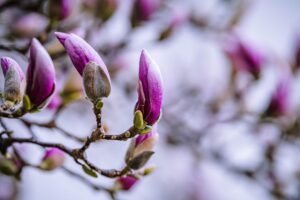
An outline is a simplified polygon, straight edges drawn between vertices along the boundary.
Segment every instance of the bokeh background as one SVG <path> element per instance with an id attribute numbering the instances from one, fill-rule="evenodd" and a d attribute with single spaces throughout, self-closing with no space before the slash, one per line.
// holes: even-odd
<path id="1" fill-rule="evenodd" d="M 158 128 L 160 136 L 155 152 L 148 165 L 157 167 L 154 173 L 142 179 L 130 191 L 118 193 L 117 199 L 128 200 L 168 200 L 247 200 L 300 199 L 300 168 L 299 147 L 300 88 L 299 65 L 300 33 L 300 1 L 296 0 L 161 0 L 161 4 L 148 19 L 133 27 L 131 22 L 134 0 L 118 0 L 116 9 L 108 19 L 100 15 L 109 7 L 94 5 L 94 0 L 74 0 L 71 15 L 49 28 L 48 22 L 31 22 L 20 30 L 16 28 L 19 17 L 23 17 L 29 12 L 41 13 L 48 20 L 45 10 L 47 6 L 47 1 L 24 1 L 9 4 L 10 0 L 0 0 L 0 56 L 10 56 L 19 61 L 24 70 L 27 68 L 26 46 L 32 37 L 38 37 L 47 48 L 55 62 L 59 84 L 64 85 L 69 76 L 75 82 L 81 81 L 71 76 L 75 71 L 69 59 L 63 52 L 56 54 L 51 45 L 55 45 L 54 31 L 74 32 L 87 40 L 99 53 L 107 64 L 112 76 L 112 92 L 109 98 L 105 100 L 103 119 L 110 133 L 118 133 L 129 127 L 133 118 L 133 110 L 137 97 L 136 93 L 139 55 L 142 49 L 147 49 L 161 69 L 164 82 L 164 100 L 163 113 Z M 21 200 L 80 199 L 110 199 L 108 195 L 93 189 L 59 169 L 52 172 L 45 172 L 30 168 L 23 170 L 21 182 L 15 182 L 12 178 L 0 175 L 0 200 L 15 199 Z M 82 98 L 68 105 L 57 118 L 58 125 L 76 136 L 83 137 L 88 135 L 95 125 L 91 104 Z M 93 145 L 87 152 L 93 163 L 104 168 L 120 168 L 129 143 L 104 141 Z M 235 45 L 229 38 L 239 38 L 251 47 L 254 54 L 261 56 L 263 61 L 259 67 L 259 76 L 247 70 L 234 66 L 234 59 L 226 54 L 226 50 Z M 80 145 L 56 131 L 33 125 L 33 132 L 43 141 L 61 142 L 73 148 Z M 276 93 L 278 82 L 283 79 L 288 81 L 284 88 L 285 92 L 281 99 L 285 112 L 274 115 L 268 111 L 272 97 Z M 19 146 L 27 159 L 34 163 L 38 163 L 43 154 L 40 148 L 32 145 Z M 28 136 L 28 129 L 19 120 L 5 120 L 9 127 L 15 131 L 16 136 Z M 35 122 L 49 121 L 54 111 L 48 108 L 39 113 L 24 117 Z M 91 182 L 112 185 L 111 180 L 101 176 L 96 179 L 91 178 Z M 75 171 L 84 175 L 71 159 L 66 159 L 66 165 Z M 28 5 L 35 5 L 42 2 L 39 6 L 27 9 Z M 42 30 L 34 30 L 37 25 Z M 25 36 L 26 31 L 34 31 Z"/>

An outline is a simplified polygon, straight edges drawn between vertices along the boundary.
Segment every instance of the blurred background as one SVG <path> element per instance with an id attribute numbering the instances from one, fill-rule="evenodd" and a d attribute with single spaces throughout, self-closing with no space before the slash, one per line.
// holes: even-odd
<path id="1" fill-rule="evenodd" d="M 57 6 L 60 1 L 22 0 L 0 0 L 0 56 L 9 56 L 17 60 L 25 71 L 28 64 L 27 55 L 28 45 L 33 37 L 38 38 L 50 54 L 55 64 L 58 85 L 54 100 L 42 112 L 26 116 L 24 120 L 33 122 L 30 126 L 22 121 L 14 119 L 3 120 L 14 133 L 16 137 L 25 137 L 33 134 L 42 141 L 60 142 L 72 147 L 79 147 L 81 143 L 61 133 L 67 132 L 76 137 L 85 138 L 95 126 L 92 106 L 81 93 L 81 80 L 63 49 L 54 35 L 54 31 L 71 32 L 84 38 L 97 50 L 107 65 L 112 77 L 112 93 L 104 102 L 103 121 L 109 133 L 120 133 L 132 124 L 134 106 L 137 99 L 137 87 L 139 56 L 142 49 L 147 49 L 160 68 L 164 82 L 164 105 L 158 129 L 160 137 L 153 156 L 147 165 L 156 166 L 156 170 L 150 175 L 140 180 L 131 190 L 118 193 L 117 199 L 126 200 L 167 200 L 240 200 L 300 200 L 300 194 L 300 120 L 300 1 L 296 0 L 115 0 L 70 0 L 68 9 L 63 12 Z M 9 176 L 0 175 L 0 200 L 97 199 L 111 199 L 106 193 L 95 190 L 61 169 L 57 169 L 52 172 L 45 172 L 30 168 L 24 168 L 20 183 Z M 103 168 L 121 168 L 124 155 L 129 144 L 125 142 L 102 141 L 91 146 L 87 153 L 92 162 Z M 42 149 L 32 145 L 19 145 L 23 156 L 33 163 L 38 163 L 43 155 Z M 100 176 L 96 179 L 87 177 L 93 183 L 108 186 L 113 184 L 111 179 Z M 54 118 L 62 131 L 37 125 L 45 123 Z M 85 176 L 72 159 L 67 158 L 65 165 L 74 171 Z"/>

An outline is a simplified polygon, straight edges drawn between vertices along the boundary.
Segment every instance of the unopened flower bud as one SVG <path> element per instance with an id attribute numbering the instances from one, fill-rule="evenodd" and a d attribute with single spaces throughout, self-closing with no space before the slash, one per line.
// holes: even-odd
<path id="1" fill-rule="evenodd" d="M 255 50 L 247 44 L 235 36 L 231 38 L 225 43 L 224 50 L 226 54 L 235 68 L 237 69 L 235 70 L 243 70 L 247 71 L 253 75 L 256 79 L 259 78 L 264 59 L 262 55 L 256 50 Z"/>
<path id="2" fill-rule="evenodd" d="M 55 71 L 53 63 L 49 55 L 42 45 L 40 44 L 38 40 L 34 39 L 33 38 L 30 49 L 29 65 L 27 71 L 27 81 L 26 94 L 30 100 L 30 104 L 29 109 L 40 109 L 44 107 L 55 90 Z"/>
<path id="3" fill-rule="evenodd" d="M 24 74 L 17 62 L 10 58 L 6 57 L 2 57 L 1 59 L 1 63 L 2 71 L 4 75 L 5 79 L 4 88 L 4 96 L 5 104 L 9 107 L 18 103 L 22 100 L 24 92 L 25 82 L 24 78 Z"/>
<path id="4" fill-rule="evenodd" d="M 134 27 L 140 24 L 141 22 L 148 21 L 152 16 L 158 9 L 160 5 L 160 0 L 134 0 L 131 17 L 132 26 Z"/>
<path id="5" fill-rule="evenodd" d="M 83 80 L 85 91 L 90 100 L 94 102 L 104 97 L 108 97 L 110 93 L 111 89 L 110 82 L 107 76 L 101 67 L 94 62 L 90 62 L 86 64 L 86 65 L 83 72 Z"/>
<path id="6" fill-rule="evenodd" d="M 286 114 L 288 110 L 289 106 L 289 99 L 290 87 L 289 89 L 290 84 L 289 81 L 286 77 L 280 81 L 279 82 L 274 93 L 273 94 L 271 98 L 271 100 L 265 112 L 265 115 L 278 117 L 276 116 L 282 116 Z"/>
<path id="7" fill-rule="evenodd" d="M 12 29 L 13 33 L 19 36 L 32 38 L 30 37 L 36 37 L 43 33 L 47 27 L 49 23 L 49 22 L 48 18 L 40 14 L 36 13 L 28 13 L 30 14 L 23 15 L 15 21 L 12 25 Z"/>
<path id="8" fill-rule="evenodd" d="M 119 190 L 123 190 L 127 191 L 131 189 L 138 181 L 138 179 L 136 177 L 128 175 L 129 176 L 124 176 L 120 177 L 116 180 L 115 189 Z"/>
<path id="9" fill-rule="evenodd" d="M 87 96 L 92 100 L 96 100 L 97 98 L 106 97 L 109 95 L 111 87 L 110 85 L 111 83 L 110 77 L 106 66 L 102 59 L 94 49 L 80 37 L 74 34 L 69 34 L 57 32 L 56 35 L 59 40 L 65 48 L 73 64 L 79 73 L 83 76 L 84 82 L 84 86 L 86 90 Z"/>
<path id="10" fill-rule="evenodd" d="M 48 9 L 49 15 L 51 18 L 63 20 L 69 17 L 72 11 L 73 5 L 74 7 L 74 2 L 71 0 L 50 0 L 49 2 Z"/>
<path id="11" fill-rule="evenodd" d="M 44 156 L 40 165 L 42 169 L 47 170 L 52 170 L 59 167 L 63 165 L 65 158 L 64 152 L 56 148 L 52 148 L 46 151 Z"/>
<path id="12" fill-rule="evenodd" d="M 140 57 L 139 70 L 139 75 L 138 96 L 138 100 L 135 107 L 135 110 L 140 110 L 143 114 L 144 120 L 148 125 L 152 125 L 157 122 L 160 116 L 162 103 L 163 93 L 162 79 L 160 71 L 157 65 L 147 52 L 146 50 L 143 50 Z"/>

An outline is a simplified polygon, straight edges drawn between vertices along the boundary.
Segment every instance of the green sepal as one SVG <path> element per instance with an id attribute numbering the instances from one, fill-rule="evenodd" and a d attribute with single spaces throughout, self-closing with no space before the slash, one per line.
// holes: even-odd
<path id="1" fill-rule="evenodd" d="M 26 111 L 30 111 L 32 109 L 32 105 L 30 99 L 28 95 L 25 95 L 23 99 L 23 106 Z"/>
<path id="2" fill-rule="evenodd" d="M 85 173 L 90 176 L 96 178 L 98 177 L 97 173 L 86 165 L 83 165 L 82 168 Z"/>
<path id="3" fill-rule="evenodd" d="M 143 113 L 139 110 L 137 110 L 134 114 L 134 127 L 139 130 L 141 130 L 145 128 L 146 124 L 144 121 L 143 117 Z"/>
<path id="4" fill-rule="evenodd" d="M 147 134 L 148 133 L 152 131 L 152 127 L 148 125 L 147 125 L 143 128 L 145 129 L 140 130 L 139 133 L 141 135 Z"/>

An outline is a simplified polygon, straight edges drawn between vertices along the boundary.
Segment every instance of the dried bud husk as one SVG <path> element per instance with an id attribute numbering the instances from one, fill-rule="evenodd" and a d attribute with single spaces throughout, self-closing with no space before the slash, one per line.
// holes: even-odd
<path id="1" fill-rule="evenodd" d="M 110 96 L 109 95 L 111 90 L 111 87 L 109 79 L 106 74 L 101 67 L 94 62 L 90 62 L 86 64 L 86 65 L 83 72 L 83 82 L 86 94 L 89 98 L 91 100 L 94 102 L 101 98 Z"/>
<path id="2" fill-rule="evenodd" d="M 136 170 L 142 168 L 148 161 L 154 153 L 153 151 L 145 151 L 141 153 L 128 161 L 127 164 L 130 168 Z"/>
<path id="3" fill-rule="evenodd" d="M 6 74 L 5 78 L 4 93 L 4 97 L 6 101 L 9 101 L 13 103 L 19 103 L 22 97 L 21 94 L 21 82 L 19 78 L 17 77 L 19 76 L 17 72 L 11 68 L 9 68 Z"/>
<path id="4" fill-rule="evenodd" d="M 125 161 L 128 166 L 133 169 L 138 169 L 142 167 L 143 167 L 153 154 L 153 149 L 158 139 L 158 134 L 155 132 L 151 132 L 145 135 L 140 135 L 132 140 L 128 149 L 125 157 Z"/>
<path id="5" fill-rule="evenodd" d="M 25 84 L 24 75 L 20 67 L 17 62 L 12 59 L 7 57 L 3 57 L 2 59 L 1 57 L 1 65 L 5 80 L 4 81 L 4 98 L 7 108 L 9 108 L 18 103 L 22 100 L 24 94 Z"/>

